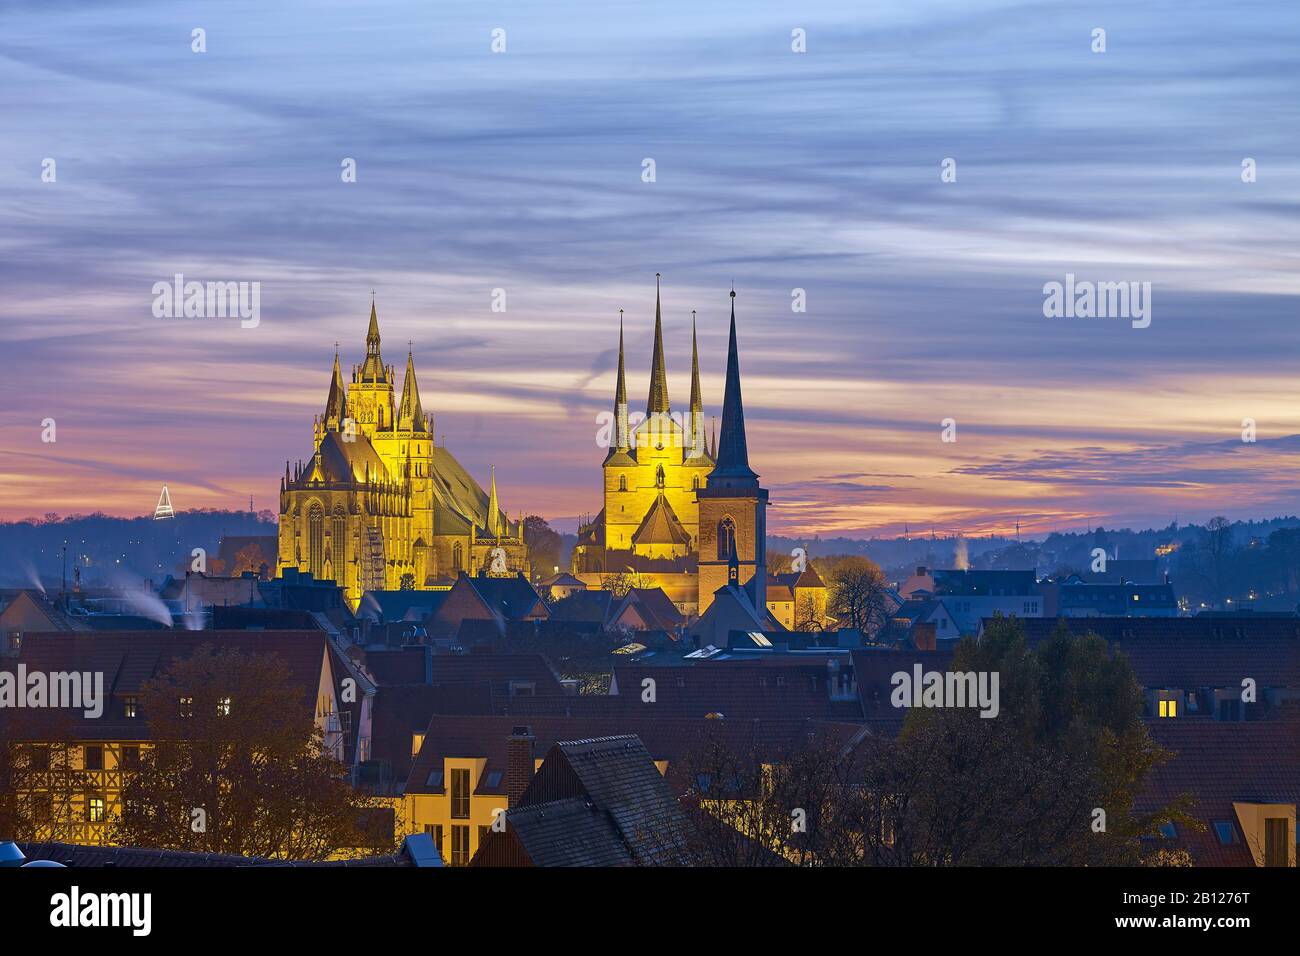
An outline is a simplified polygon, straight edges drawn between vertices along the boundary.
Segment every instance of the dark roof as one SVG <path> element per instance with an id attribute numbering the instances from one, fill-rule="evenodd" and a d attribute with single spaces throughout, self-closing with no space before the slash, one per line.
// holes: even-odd
<path id="1" fill-rule="evenodd" d="M 1085 571 L 1079 575 L 1087 583 L 1145 583 L 1149 584 L 1162 583 L 1158 570 L 1158 559 L 1154 558 L 1144 559 L 1107 559 L 1106 570 L 1102 572 Z"/>
<path id="2" fill-rule="evenodd" d="M 563 689 L 558 676 L 548 660 L 542 654 L 512 654 L 474 653 L 470 654 L 434 654 L 431 659 L 432 679 L 434 683 L 489 682 L 494 695 L 509 696 L 513 683 L 533 683 L 535 694 L 563 694 Z"/>
<path id="3" fill-rule="evenodd" d="M 213 630 L 232 630 L 251 629 L 274 630 L 324 630 L 312 612 L 298 609 L 215 605 L 209 610 Z"/>
<path id="4" fill-rule="evenodd" d="M 1300 803 L 1300 724 L 1293 720 L 1232 722 L 1212 720 L 1154 719 L 1145 722 L 1156 744 L 1176 754 L 1169 762 L 1153 768 L 1135 805 L 1137 812 L 1148 813 L 1187 792 L 1196 798 L 1191 814 L 1207 825 L 1201 834 L 1181 826 L 1169 846 L 1187 849 L 1199 865 L 1250 866 L 1253 858 L 1242 837 L 1232 802 Z M 1214 829 L 1215 821 L 1230 822 L 1235 842 L 1223 844 Z"/>
<path id="5" fill-rule="evenodd" d="M 48 860 L 79 868 L 112 867 L 116 868 L 133 867 L 240 867 L 265 865 L 271 862 L 264 858 L 226 854 L 204 853 L 145 848 L 81 845 L 56 842 L 18 843 L 19 848 L 29 860 Z"/>
<path id="6" fill-rule="evenodd" d="M 1161 687 L 1193 688 L 1239 686 L 1242 678 L 1251 676 L 1260 688 L 1277 687 L 1300 688 L 1300 621 L 1289 618 L 1058 618 L 1022 620 L 1031 647 L 1048 639 L 1062 620 L 1071 634 L 1095 633 L 1129 657 L 1140 685 L 1150 688 Z"/>
<path id="7" fill-rule="evenodd" d="M 794 571 L 770 576 L 777 580 L 782 586 L 792 588 L 823 588 L 827 585 L 815 569 L 812 564 L 807 564 L 803 571 Z"/>
<path id="8" fill-rule="evenodd" d="M 85 868 L 110 867 L 114 868 L 241 867 L 257 866 L 294 867 L 396 867 L 415 866 L 426 860 L 432 860 L 423 853 L 417 838 L 428 835 L 417 834 L 407 838 L 398 853 L 381 856 L 333 860 L 316 862 L 275 860 L 269 858 L 144 848 L 83 845 L 53 842 L 19 843 L 19 848 L 28 860 L 50 860 L 70 867 Z M 438 866 L 437 861 L 424 864 Z"/>
<path id="9" fill-rule="evenodd" d="M 556 587 L 585 589 L 588 586 L 582 580 L 567 572 L 559 572 L 544 579 L 539 582 L 540 586 L 546 588 Z"/>
<path id="10" fill-rule="evenodd" d="M 894 689 L 892 678 L 895 673 L 904 672 L 910 675 L 915 665 L 920 663 L 925 671 L 947 671 L 952 664 L 953 652 L 948 649 L 928 651 L 879 649 L 853 650 L 852 659 L 860 710 L 865 719 L 893 730 L 900 728 L 908 713 L 907 709 L 894 707 L 889 697 Z"/>
<path id="11" fill-rule="evenodd" d="M 1109 641 L 1139 639 L 1160 636 L 1179 638 L 1212 636 L 1226 638 L 1288 637 L 1300 640 L 1300 619 L 1292 616 L 1259 616 L 1247 614 L 1239 616 L 1162 617 L 1156 618 L 1122 617 L 1058 618 L 1054 617 L 1017 619 L 1031 645 L 1050 638 L 1060 620 L 1073 633 L 1093 632 Z M 992 619 L 984 619 L 984 625 L 988 626 Z"/>
<path id="12" fill-rule="evenodd" d="M 933 576 L 936 596 L 952 595 L 979 596 L 1038 595 L 1035 572 L 1031 570 L 934 570 Z"/>
<path id="13" fill-rule="evenodd" d="M 219 651 L 234 649 L 244 654 L 271 654 L 283 661 L 306 712 L 314 715 L 323 657 L 328 649 L 335 664 L 333 668 L 336 683 L 346 676 L 342 660 L 323 631 L 163 631 L 75 633 L 61 632 L 27 633 L 17 656 L 0 659 L 0 670 L 14 671 L 21 662 L 29 672 L 100 672 L 104 673 L 105 710 L 101 718 L 87 719 L 81 709 L 48 708 L 22 711 L 25 732 L 39 733 L 42 728 L 73 734 L 75 739 L 98 740 L 148 740 L 148 718 L 125 718 L 121 697 L 138 694 L 144 682 L 164 672 L 174 661 L 190 657 L 199 646 L 207 644 Z"/>
<path id="14" fill-rule="evenodd" d="M 686 621 L 685 617 L 662 588 L 633 588 L 628 591 L 621 606 L 635 605 L 648 626 L 653 629 L 668 631 L 681 627 Z"/>
<path id="15" fill-rule="evenodd" d="M 552 621 L 577 621 L 598 623 L 603 626 L 608 619 L 613 593 L 607 590 L 577 591 L 554 603 L 551 608 Z"/>
<path id="16" fill-rule="evenodd" d="M 379 685 L 406 684 L 427 684 L 426 665 L 426 657 L 432 649 L 424 644 L 410 647 L 370 650 L 364 651 L 361 658 L 362 665 Z"/>
<path id="17" fill-rule="evenodd" d="M 387 622 L 406 621 L 422 621 L 437 610 L 446 599 L 449 591 L 427 590 L 378 590 L 380 591 L 365 591 L 358 606 L 357 615 Z"/>
<path id="18" fill-rule="evenodd" d="M 544 618 L 549 612 L 535 589 L 521 574 L 509 577 L 473 576 L 463 575 L 463 579 L 469 581 L 487 606 L 508 620 L 516 620 L 538 610 Z"/>
<path id="19" fill-rule="evenodd" d="M 661 490 L 632 537 L 633 542 L 637 544 L 687 545 L 691 539 L 667 499 Z"/>
<path id="20" fill-rule="evenodd" d="M 487 680 L 453 683 L 382 685 L 376 691 L 372 714 L 370 759 L 373 763 L 363 782 L 386 792 L 395 792 L 409 776 L 412 760 L 412 735 L 424 732 L 434 715 L 488 714 L 492 712 L 492 696 L 490 684 Z"/>
<path id="21" fill-rule="evenodd" d="M 691 665 L 665 668 L 641 664 L 618 664 L 613 669 L 611 690 L 616 688 L 632 710 L 642 709 L 679 716 L 700 717 L 717 712 L 728 718 L 790 718 L 811 717 L 829 720 L 857 721 L 863 717 L 857 699 L 834 700 L 827 662 L 776 664 L 745 661 L 702 661 Z M 653 703 L 642 703 L 643 683 L 646 679 L 654 679 L 655 699 Z"/>
<path id="22" fill-rule="evenodd" d="M 517 727 L 525 724 L 535 738 L 534 753 L 541 756 L 559 741 L 611 735 L 637 735 L 654 761 L 668 761 L 670 782 L 679 793 L 691 782 L 676 775 L 687 768 L 673 763 L 683 761 L 706 744 L 716 742 L 741 757 L 756 754 L 777 759 L 814 735 L 828 735 L 844 743 L 861 730 L 861 726 L 808 719 L 721 720 L 626 713 L 601 715 L 563 716 L 435 716 L 429 721 L 421 751 L 413 762 L 405 793 L 440 793 L 445 784 L 430 778 L 431 772 L 442 768 L 445 758 L 479 757 L 486 760 L 474 792 L 506 795 L 507 741 Z"/>
<path id="23" fill-rule="evenodd" d="M 642 742 L 636 736 L 619 736 L 557 743 L 552 747 L 515 808 L 508 810 L 505 832 L 489 832 L 473 862 L 479 866 L 508 861 L 503 852 L 514 848 L 515 861 L 538 866 L 674 865 L 688 863 L 686 818 Z"/>

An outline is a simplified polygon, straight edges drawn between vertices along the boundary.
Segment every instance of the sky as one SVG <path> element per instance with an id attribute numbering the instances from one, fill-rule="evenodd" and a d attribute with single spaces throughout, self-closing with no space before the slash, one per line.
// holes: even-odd
<path id="1" fill-rule="evenodd" d="M 1276 2 L 676 2 L 78 2 L 6 0 L 0 21 L 0 520 L 52 513 L 150 514 L 165 482 L 176 508 L 275 508 L 284 460 L 310 457 L 312 416 L 323 410 L 336 340 L 344 367 L 360 362 L 373 289 L 387 362 L 402 369 L 410 341 L 425 406 L 452 452 L 484 483 L 492 465 L 508 512 L 540 513 L 564 527 L 601 506 L 597 415 L 612 408 L 619 308 L 626 310 L 629 389 L 634 411 L 648 389 L 656 272 L 660 273 L 673 407 L 688 403 L 691 311 L 697 309 L 706 414 L 720 414 L 729 297 L 734 282 L 751 463 L 771 492 L 773 533 L 870 536 L 914 531 L 1031 533 L 1300 513 L 1300 3 Z M 180 273 L 190 280 L 260 282 L 260 320 L 154 317 L 154 285 Z M 1150 282 L 1151 320 L 1044 316 L 1045 283 Z"/>

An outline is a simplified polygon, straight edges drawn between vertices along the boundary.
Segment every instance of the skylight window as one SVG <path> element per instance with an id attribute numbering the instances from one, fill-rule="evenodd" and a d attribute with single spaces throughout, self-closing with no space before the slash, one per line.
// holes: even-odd
<path id="1" fill-rule="evenodd" d="M 1220 844 L 1230 845 L 1236 842 L 1236 834 L 1235 829 L 1231 821 L 1217 820 L 1212 823 Z"/>

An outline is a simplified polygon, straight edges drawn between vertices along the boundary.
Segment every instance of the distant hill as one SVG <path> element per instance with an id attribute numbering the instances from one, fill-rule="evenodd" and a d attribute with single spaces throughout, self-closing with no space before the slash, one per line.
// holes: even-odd
<path id="1" fill-rule="evenodd" d="M 138 584 L 147 579 L 157 584 L 168 574 L 188 565 L 194 548 L 204 548 L 210 560 L 217 556 L 220 539 L 226 535 L 276 535 L 276 517 L 271 511 L 181 511 L 173 519 L 126 518 L 97 514 L 61 517 L 57 515 L 0 524 L 0 586 L 34 586 L 38 580 L 48 589 L 58 589 L 63 572 L 63 545 L 67 544 L 67 575 L 71 582 L 74 566 L 80 566 L 83 586 Z"/>

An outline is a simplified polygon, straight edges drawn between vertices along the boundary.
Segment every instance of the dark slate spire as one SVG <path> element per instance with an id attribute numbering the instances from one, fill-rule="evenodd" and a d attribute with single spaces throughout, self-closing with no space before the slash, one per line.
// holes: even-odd
<path id="1" fill-rule="evenodd" d="M 709 487 L 757 488 L 757 474 L 749 467 L 741 389 L 734 307 L 735 294 L 734 289 L 730 293 L 732 301 L 729 344 L 722 415 L 721 431 L 715 451 L 716 465 L 709 475 Z"/>
<path id="2" fill-rule="evenodd" d="M 657 413 L 666 414 L 670 411 L 663 342 L 659 283 L 661 274 L 656 273 L 656 300 L 655 333 L 652 361 L 652 371 L 647 406 L 647 417 Z"/>

